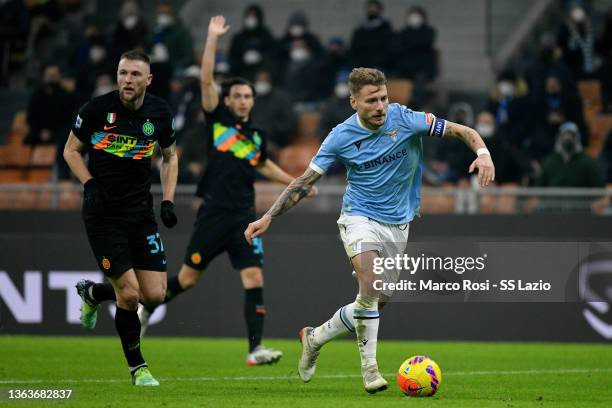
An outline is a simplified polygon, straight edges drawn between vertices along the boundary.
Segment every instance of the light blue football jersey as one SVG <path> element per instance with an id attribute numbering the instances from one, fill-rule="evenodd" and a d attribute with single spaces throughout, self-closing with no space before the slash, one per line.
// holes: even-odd
<path id="1" fill-rule="evenodd" d="M 331 131 L 310 163 L 310 168 L 323 175 L 338 160 L 346 166 L 347 187 L 343 199 L 342 213 L 352 215 L 362 215 L 387 224 L 408 224 L 419 212 L 423 160 L 422 155 L 422 137 L 426 135 L 442 137 L 446 126 L 446 121 L 428 113 L 414 111 L 399 104 L 389 104 L 385 123 L 376 132 L 366 129 L 360 122 L 356 113 Z"/>

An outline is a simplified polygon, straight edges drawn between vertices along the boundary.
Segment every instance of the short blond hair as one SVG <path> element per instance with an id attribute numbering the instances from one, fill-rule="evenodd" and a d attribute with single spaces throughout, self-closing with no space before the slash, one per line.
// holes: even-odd
<path id="1" fill-rule="evenodd" d="M 351 95 L 355 95 L 366 85 L 382 86 L 386 84 L 386 78 L 384 73 L 378 69 L 370 68 L 358 67 L 360 68 L 354 68 L 351 72 L 348 79 L 348 85 Z"/>

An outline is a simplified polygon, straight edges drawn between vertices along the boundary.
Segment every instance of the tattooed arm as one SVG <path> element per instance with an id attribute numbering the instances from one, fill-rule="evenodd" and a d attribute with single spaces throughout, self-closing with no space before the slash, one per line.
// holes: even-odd
<path id="1" fill-rule="evenodd" d="M 463 125 L 447 121 L 446 128 L 443 136 L 460 139 L 478 156 L 472 163 L 469 168 L 469 173 L 472 173 L 477 167 L 478 171 L 478 180 L 481 187 L 486 186 L 495 179 L 495 168 L 491 157 L 481 136 L 473 129 Z"/>
<path id="2" fill-rule="evenodd" d="M 273 218 L 283 214 L 296 205 L 302 199 L 308 195 L 314 184 L 322 175 L 313 170 L 309 167 L 303 175 L 297 178 L 291 182 L 268 211 L 260 219 L 249 224 L 244 233 L 247 240 L 251 245 L 253 238 L 262 234 L 268 229 Z"/>

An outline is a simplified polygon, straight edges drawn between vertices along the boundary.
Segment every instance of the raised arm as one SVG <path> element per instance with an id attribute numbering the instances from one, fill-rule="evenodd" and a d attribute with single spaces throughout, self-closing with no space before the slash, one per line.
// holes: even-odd
<path id="1" fill-rule="evenodd" d="M 219 102 L 219 97 L 214 80 L 214 75 L 215 57 L 217 48 L 218 38 L 227 32 L 230 27 L 226 25 L 225 17 L 221 16 L 215 16 L 211 18 L 208 28 L 208 33 L 201 63 L 201 102 L 203 109 L 207 112 L 211 112 L 215 110 Z"/>
<path id="2" fill-rule="evenodd" d="M 445 130 L 443 136 L 460 139 L 478 156 L 471 164 L 469 168 L 469 173 L 472 173 L 477 167 L 478 171 L 478 181 L 481 187 L 488 186 L 490 182 L 494 181 L 495 177 L 495 168 L 490 154 L 481 136 L 473 129 L 463 125 L 447 121 Z"/>
<path id="3" fill-rule="evenodd" d="M 269 210 L 258 220 L 249 224 L 245 232 L 245 237 L 249 243 L 252 243 L 252 238 L 256 237 L 262 234 L 268 229 L 272 219 L 283 214 L 296 205 L 302 199 L 308 195 L 317 180 L 321 178 L 321 174 L 309 168 L 308 168 L 303 175 L 293 180 L 281 194 Z"/>

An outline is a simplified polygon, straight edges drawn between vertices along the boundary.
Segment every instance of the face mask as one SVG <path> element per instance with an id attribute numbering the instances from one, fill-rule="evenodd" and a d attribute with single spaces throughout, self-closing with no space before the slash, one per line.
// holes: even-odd
<path id="1" fill-rule="evenodd" d="M 106 52 L 104 48 L 99 46 L 92 46 L 90 49 L 89 53 L 89 57 L 90 59 L 93 63 L 97 63 L 104 59 L 105 55 L 106 57 Z"/>
<path id="2" fill-rule="evenodd" d="M 266 95 L 270 93 L 272 87 L 270 82 L 264 81 L 257 81 L 254 85 L 256 93 L 259 95 Z"/>
<path id="3" fill-rule="evenodd" d="M 98 87 L 94 90 L 93 95 L 94 97 L 97 96 L 103 95 L 108 93 L 114 91 L 114 86 L 110 85 L 103 85 Z"/>
<path id="4" fill-rule="evenodd" d="M 494 130 L 495 130 L 493 125 L 489 123 L 478 123 L 476 126 L 476 131 L 485 139 L 490 137 L 494 134 Z"/>
<path id="5" fill-rule="evenodd" d="M 169 53 L 167 48 L 164 44 L 160 43 L 154 45 L 152 50 L 151 61 L 154 62 L 167 62 L 169 59 Z"/>
<path id="6" fill-rule="evenodd" d="M 250 30 L 255 29 L 259 24 L 258 18 L 252 15 L 248 15 L 244 20 L 244 27 Z"/>
<path id="7" fill-rule="evenodd" d="M 303 48 L 297 48 L 292 50 L 291 49 L 290 57 L 293 61 L 297 62 L 301 62 L 306 60 L 310 57 L 309 51 Z"/>
<path id="8" fill-rule="evenodd" d="M 571 12 L 571 18 L 577 23 L 581 23 L 585 20 L 586 16 L 586 15 L 585 11 L 581 8 L 579 7 L 575 7 Z"/>
<path id="9" fill-rule="evenodd" d="M 407 22 L 408 26 L 415 29 L 420 28 L 423 24 L 424 20 L 422 16 L 418 13 L 412 13 L 407 17 Z"/>
<path id="10" fill-rule="evenodd" d="M 566 152 L 567 154 L 571 154 L 574 152 L 575 148 L 575 142 L 572 140 L 565 140 L 561 143 L 561 147 L 565 153 Z"/>
<path id="11" fill-rule="evenodd" d="M 171 15 L 167 14 L 159 14 L 157 18 L 157 23 L 158 27 L 162 28 L 162 29 L 170 26 L 174 24 L 174 19 Z"/>
<path id="12" fill-rule="evenodd" d="M 248 51 L 244 53 L 243 58 L 244 63 L 248 65 L 254 65 L 259 63 L 262 59 L 261 53 L 255 50 L 248 50 Z"/>
<path id="13" fill-rule="evenodd" d="M 130 30 L 134 28 L 138 21 L 138 16 L 134 15 L 130 15 L 123 18 L 123 26 L 128 30 Z"/>
<path id="14" fill-rule="evenodd" d="M 507 81 L 503 81 L 498 84 L 498 89 L 500 93 L 503 97 L 510 97 L 514 95 L 514 86 L 511 82 Z"/>
<path id="15" fill-rule="evenodd" d="M 289 27 L 289 32 L 292 37 L 300 37 L 304 34 L 305 30 L 303 26 L 299 25 L 293 25 Z"/>
<path id="16" fill-rule="evenodd" d="M 339 83 L 335 86 L 334 93 L 337 98 L 338 98 L 342 99 L 348 97 L 349 93 L 349 89 L 347 84 L 345 83 Z"/>
<path id="17" fill-rule="evenodd" d="M 368 13 L 367 15 L 367 19 L 371 21 L 372 20 L 374 20 L 378 18 L 379 16 L 379 14 L 375 12 L 373 13 Z"/>

